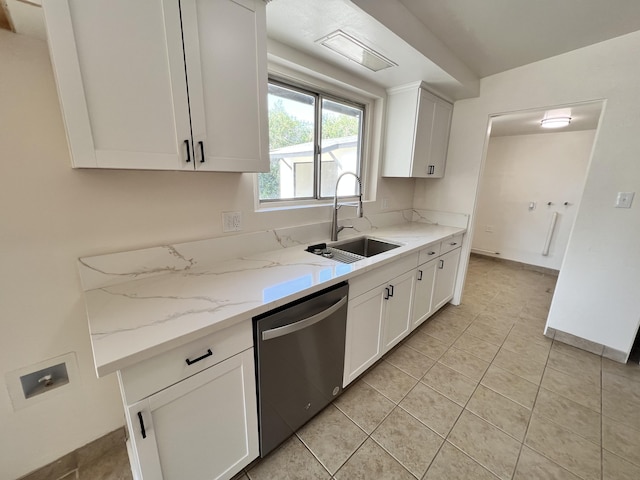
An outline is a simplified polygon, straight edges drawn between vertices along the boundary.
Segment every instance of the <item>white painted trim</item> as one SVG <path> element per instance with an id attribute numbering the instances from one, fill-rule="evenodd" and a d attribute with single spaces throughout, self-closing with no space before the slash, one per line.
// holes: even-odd
<path id="1" fill-rule="evenodd" d="M 76 46 L 70 10 L 68 1 L 45 0 L 42 5 L 47 27 L 48 43 L 56 81 L 62 114 L 66 129 L 73 167 L 97 167 L 97 163 L 93 138 Z M 66 72 L 62 76 L 57 72 Z"/>

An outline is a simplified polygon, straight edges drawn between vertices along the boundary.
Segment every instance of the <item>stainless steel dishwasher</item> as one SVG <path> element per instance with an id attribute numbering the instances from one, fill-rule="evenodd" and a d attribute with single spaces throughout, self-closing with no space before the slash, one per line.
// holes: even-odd
<path id="1" fill-rule="evenodd" d="M 333 287 L 254 318 L 260 445 L 260 457 L 265 456 L 321 410 L 342 392 L 345 344 L 348 284 L 342 283 Z"/>

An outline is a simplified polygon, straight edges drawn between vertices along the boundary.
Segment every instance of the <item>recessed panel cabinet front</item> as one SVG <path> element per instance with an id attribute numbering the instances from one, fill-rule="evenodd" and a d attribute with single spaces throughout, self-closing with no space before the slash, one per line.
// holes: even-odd
<path id="1" fill-rule="evenodd" d="M 268 148 L 266 38 L 265 6 L 263 0 L 180 0 L 194 147 L 195 169 L 202 170 L 238 172 L 269 171 Z"/>
<path id="2" fill-rule="evenodd" d="M 127 408 L 127 413 L 132 445 L 136 452 L 139 470 L 140 480 L 174 479 L 207 480 L 231 478 L 258 455 L 258 434 L 253 349 L 249 349 L 171 386 Z"/>
<path id="3" fill-rule="evenodd" d="M 387 285 L 381 285 L 361 295 L 349 300 L 348 307 L 345 353 L 345 366 L 343 382 L 343 386 L 347 385 L 361 374 L 382 356 L 382 341 L 384 312 L 383 305 Z"/>
<path id="4" fill-rule="evenodd" d="M 437 259 L 433 259 L 423 264 L 419 265 L 415 273 L 416 279 L 415 293 L 412 314 L 412 321 L 411 330 L 415 329 L 434 313 L 432 301 L 436 273 Z"/>
<path id="5" fill-rule="evenodd" d="M 411 311 L 414 289 L 414 272 L 413 270 L 393 279 L 387 286 L 387 292 L 385 296 L 384 338 L 383 350 L 386 352 L 409 334 L 411 323 Z"/>
<path id="6" fill-rule="evenodd" d="M 435 284 L 433 288 L 432 309 L 434 312 L 451 300 L 453 296 L 458 265 L 460 258 L 461 250 L 459 247 L 449 252 L 437 259 L 436 273 L 435 278 Z"/>
<path id="7" fill-rule="evenodd" d="M 74 167 L 132 169 L 249 171 L 268 170 L 268 151 L 266 101 L 267 89 L 264 3 L 258 0 L 135 0 L 44 0 L 43 4 L 53 67 Z"/>

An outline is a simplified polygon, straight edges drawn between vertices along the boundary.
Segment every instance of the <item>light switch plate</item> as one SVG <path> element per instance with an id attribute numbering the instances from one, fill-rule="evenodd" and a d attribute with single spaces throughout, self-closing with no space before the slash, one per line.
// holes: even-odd
<path id="1" fill-rule="evenodd" d="M 615 205 L 616 208 L 631 208 L 631 207 L 635 192 L 618 192 Z"/>

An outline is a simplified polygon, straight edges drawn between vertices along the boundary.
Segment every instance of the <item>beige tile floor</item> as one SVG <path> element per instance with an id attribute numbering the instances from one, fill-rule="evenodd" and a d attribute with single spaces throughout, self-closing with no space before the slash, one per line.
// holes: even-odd
<path id="1" fill-rule="evenodd" d="M 622 365 L 544 337 L 542 333 L 556 280 L 554 276 L 523 269 L 515 265 L 472 256 L 462 305 L 441 310 L 353 385 L 346 392 L 273 453 L 237 477 L 244 480 L 299 479 L 457 479 L 464 480 L 487 479 L 640 479 L 640 366 Z"/>
<path id="2" fill-rule="evenodd" d="M 473 255 L 461 307 L 448 306 L 435 315 L 353 385 L 345 393 L 264 460 L 255 463 L 235 478 L 243 480 L 336 479 L 390 480 L 395 479 L 457 480 L 510 479 L 525 480 L 548 479 L 573 479 L 640 480 L 640 366 L 622 365 L 547 338 L 541 335 L 557 278 Z M 94 471 L 78 472 L 71 478 L 130 479 L 125 451 L 118 451 L 100 459 Z"/>

